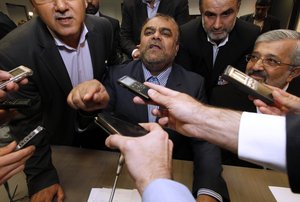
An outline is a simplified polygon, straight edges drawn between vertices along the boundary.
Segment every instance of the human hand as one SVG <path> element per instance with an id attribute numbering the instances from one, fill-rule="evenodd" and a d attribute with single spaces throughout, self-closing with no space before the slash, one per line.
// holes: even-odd
<path id="1" fill-rule="evenodd" d="M 288 93 L 278 88 L 273 88 L 273 93 L 272 91 L 273 98 L 275 101 L 275 105 L 273 106 L 268 105 L 262 101 L 258 99 L 254 100 L 254 104 L 258 107 L 261 112 L 265 114 L 278 115 L 285 115 L 290 112 L 295 113 L 300 113 L 300 98 L 291 94 Z"/>
<path id="2" fill-rule="evenodd" d="M 140 50 L 139 49 L 140 45 L 138 45 L 137 44 L 136 49 L 133 50 L 132 55 L 133 60 L 138 60 L 140 57 Z"/>
<path id="3" fill-rule="evenodd" d="M 106 145 L 111 148 L 118 148 L 124 156 L 126 165 L 131 176 L 134 180 L 139 191 L 141 195 L 142 194 L 147 185 L 152 181 L 159 178 L 165 178 L 170 179 L 172 175 L 171 173 L 172 167 L 172 155 L 173 143 L 169 140 L 168 135 L 159 125 L 152 123 L 145 124 L 141 124 L 146 130 L 150 131 L 147 135 L 139 137 L 130 137 L 118 135 L 110 135 L 106 140 Z"/>
<path id="4" fill-rule="evenodd" d="M 23 79 L 17 83 L 13 82 L 10 82 L 6 85 L 5 90 L 1 89 L 0 90 L 0 99 L 3 99 L 5 97 L 6 93 L 6 91 L 14 91 L 18 90 L 19 86 L 18 84 L 19 84 L 23 85 L 28 83 L 28 79 L 26 78 Z M 1 70 L 0 71 L 0 81 L 2 81 L 9 80 L 11 76 L 8 72 Z"/>
<path id="5" fill-rule="evenodd" d="M 62 186 L 58 184 L 55 184 L 43 189 L 36 193 L 30 198 L 30 202 L 52 202 L 55 197 L 56 197 L 56 202 L 63 202 L 64 198 L 64 192 Z"/>
<path id="6" fill-rule="evenodd" d="M 29 146 L 25 148 L 18 151 L 14 151 L 17 145 L 15 141 L 4 147 L 0 148 L 0 185 L 4 183 L 6 181 L 11 177 L 24 169 L 24 165 L 27 159 L 31 157 L 34 152 L 35 148 L 34 146 Z"/>
<path id="7" fill-rule="evenodd" d="M 67 101 L 70 106 L 75 109 L 80 109 L 86 111 L 92 111 L 105 108 L 108 104 L 109 100 L 109 96 L 105 88 L 99 81 L 94 79 L 94 80 L 87 81 L 80 84 L 73 88 L 71 92 L 70 92 L 68 96 Z"/>
<path id="8" fill-rule="evenodd" d="M 159 109 L 155 109 L 151 112 L 156 116 L 161 117 L 159 120 L 159 123 L 164 126 L 167 126 L 177 131 L 182 134 L 189 136 L 197 131 L 199 127 L 199 122 L 197 122 L 196 116 L 202 113 L 204 105 L 190 96 L 186 94 L 175 91 L 162 86 L 146 82 L 144 83 L 151 89 L 147 92 L 153 102 L 150 103 L 161 106 Z M 137 104 L 147 104 L 145 101 L 138 97 L 134 97 L 134 102 Z"/>
<path id="9" fill-rule="evenodd" d="M 206 195 L 202 194 L 198 196 L 196 200 L 198 202 L 217 202 L 219 201 L 215 198 L 209 195 Z"/>

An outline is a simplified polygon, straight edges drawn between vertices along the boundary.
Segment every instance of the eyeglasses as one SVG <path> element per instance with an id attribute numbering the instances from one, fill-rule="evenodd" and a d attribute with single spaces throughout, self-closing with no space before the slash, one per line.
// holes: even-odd
<path id="1" fill-rule="evenodd" d="M 262 64 L 268 67 L 276 67 L 280 66 L 285 65 L 293 67 L 295 67 L 298 65 L 289 64 L 278 61 L 272 58 L 267 58 L 269 57 L 265 58 L 259 57 L 251 54 L 247 54 L 249 55 L 246 55 L 246 61 L 248 62 L 257 63 L 260 59 L 262 62 Z"/>
<path id="2" fill-rule="evenodd" d="M 40 5 L 48 3 L 52 3 L 57 0 L 32 0 L 38 5 Z M 66 1 L 77 1 L 75 0 L 63 0 Z"/>

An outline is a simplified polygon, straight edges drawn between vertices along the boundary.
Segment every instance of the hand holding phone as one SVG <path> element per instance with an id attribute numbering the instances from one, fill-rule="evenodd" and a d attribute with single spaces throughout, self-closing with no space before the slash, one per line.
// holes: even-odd
<path id="1" fill-rule="evenodd" d="M 0 83 L 0 89 L 4 89 L 8 83 L 13 82 L 18 82 L 27 77 L 32 75 L 33 73 L 33 71 L 27 67 L 21 65 L 16 68 L 9 71 L 8 73 L 12 75 L 12 77 L 8 80 L 1 82 Z"/>
<path id="2" fill-rule="evenodd" d="M 125 88 L 126 88 L 135 94 L 146 100 L 150 100 L 150 98 L 148 94 L 149 87 L 146 86 L 142 83 L 126 75 L 122 77 L 116 81 L 122 86 Z"/>
<path id="3" fill-rule="evenodd" d="M 222 78 L 230 82 L 231 82 L 243 91 L 244 91 L 250 95 L 263 101 L 267 104 L 272 105 L 274 104 L 274 100 L 272 94 L 272 89 L 261 83 L 249 76 L 235 68 L 229 65 L 228 65 L 224 72 L 222 76 Z"/>

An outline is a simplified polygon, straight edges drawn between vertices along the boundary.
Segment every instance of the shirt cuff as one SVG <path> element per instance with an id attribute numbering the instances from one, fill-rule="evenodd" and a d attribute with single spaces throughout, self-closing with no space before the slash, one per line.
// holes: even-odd
<path id="1" fill-rule="evenodd" d="M 145 189 L 142 195 L 142 201 L 145 202 L 162 202 L 171 201 L 190 202 L 195 202 L 195 200 L 193 196 L 187 187 L 182 184 L 172 180 L 166 179 L 157 179 L 153 181 L 145 188 Z"/>
<path id="2" fill-rule="evenodd" d="M 219 201 L 219 202 L 223 202 L 222 196 L 216 192 L 212 190 L 204 188 L 202 188 L 198 190 L 197 195 L 197 196 L 202 195 L 208 195 L 213 197 Z"/>
<path id="3" fill-rule="evenodd" d="M 270 168 L 285 171 L 286 169 L 286 124 L 285 117 L 253 113 L 243 112 L 240 123 L 238 145 L 238 156 L 242 159 L 248 161 Z"/>

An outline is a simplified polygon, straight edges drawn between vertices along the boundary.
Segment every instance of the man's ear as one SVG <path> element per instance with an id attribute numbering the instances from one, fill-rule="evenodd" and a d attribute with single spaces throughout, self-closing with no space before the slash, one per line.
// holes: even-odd
<path id="1" fill-rule="evenodd" d="M 290 74 L 287 79 L 288 82 L 291 82 L 292 80 L 300 75 L 300 66 L 296 66 L 298 67 L 295 67 L 292 69 Z"/>

